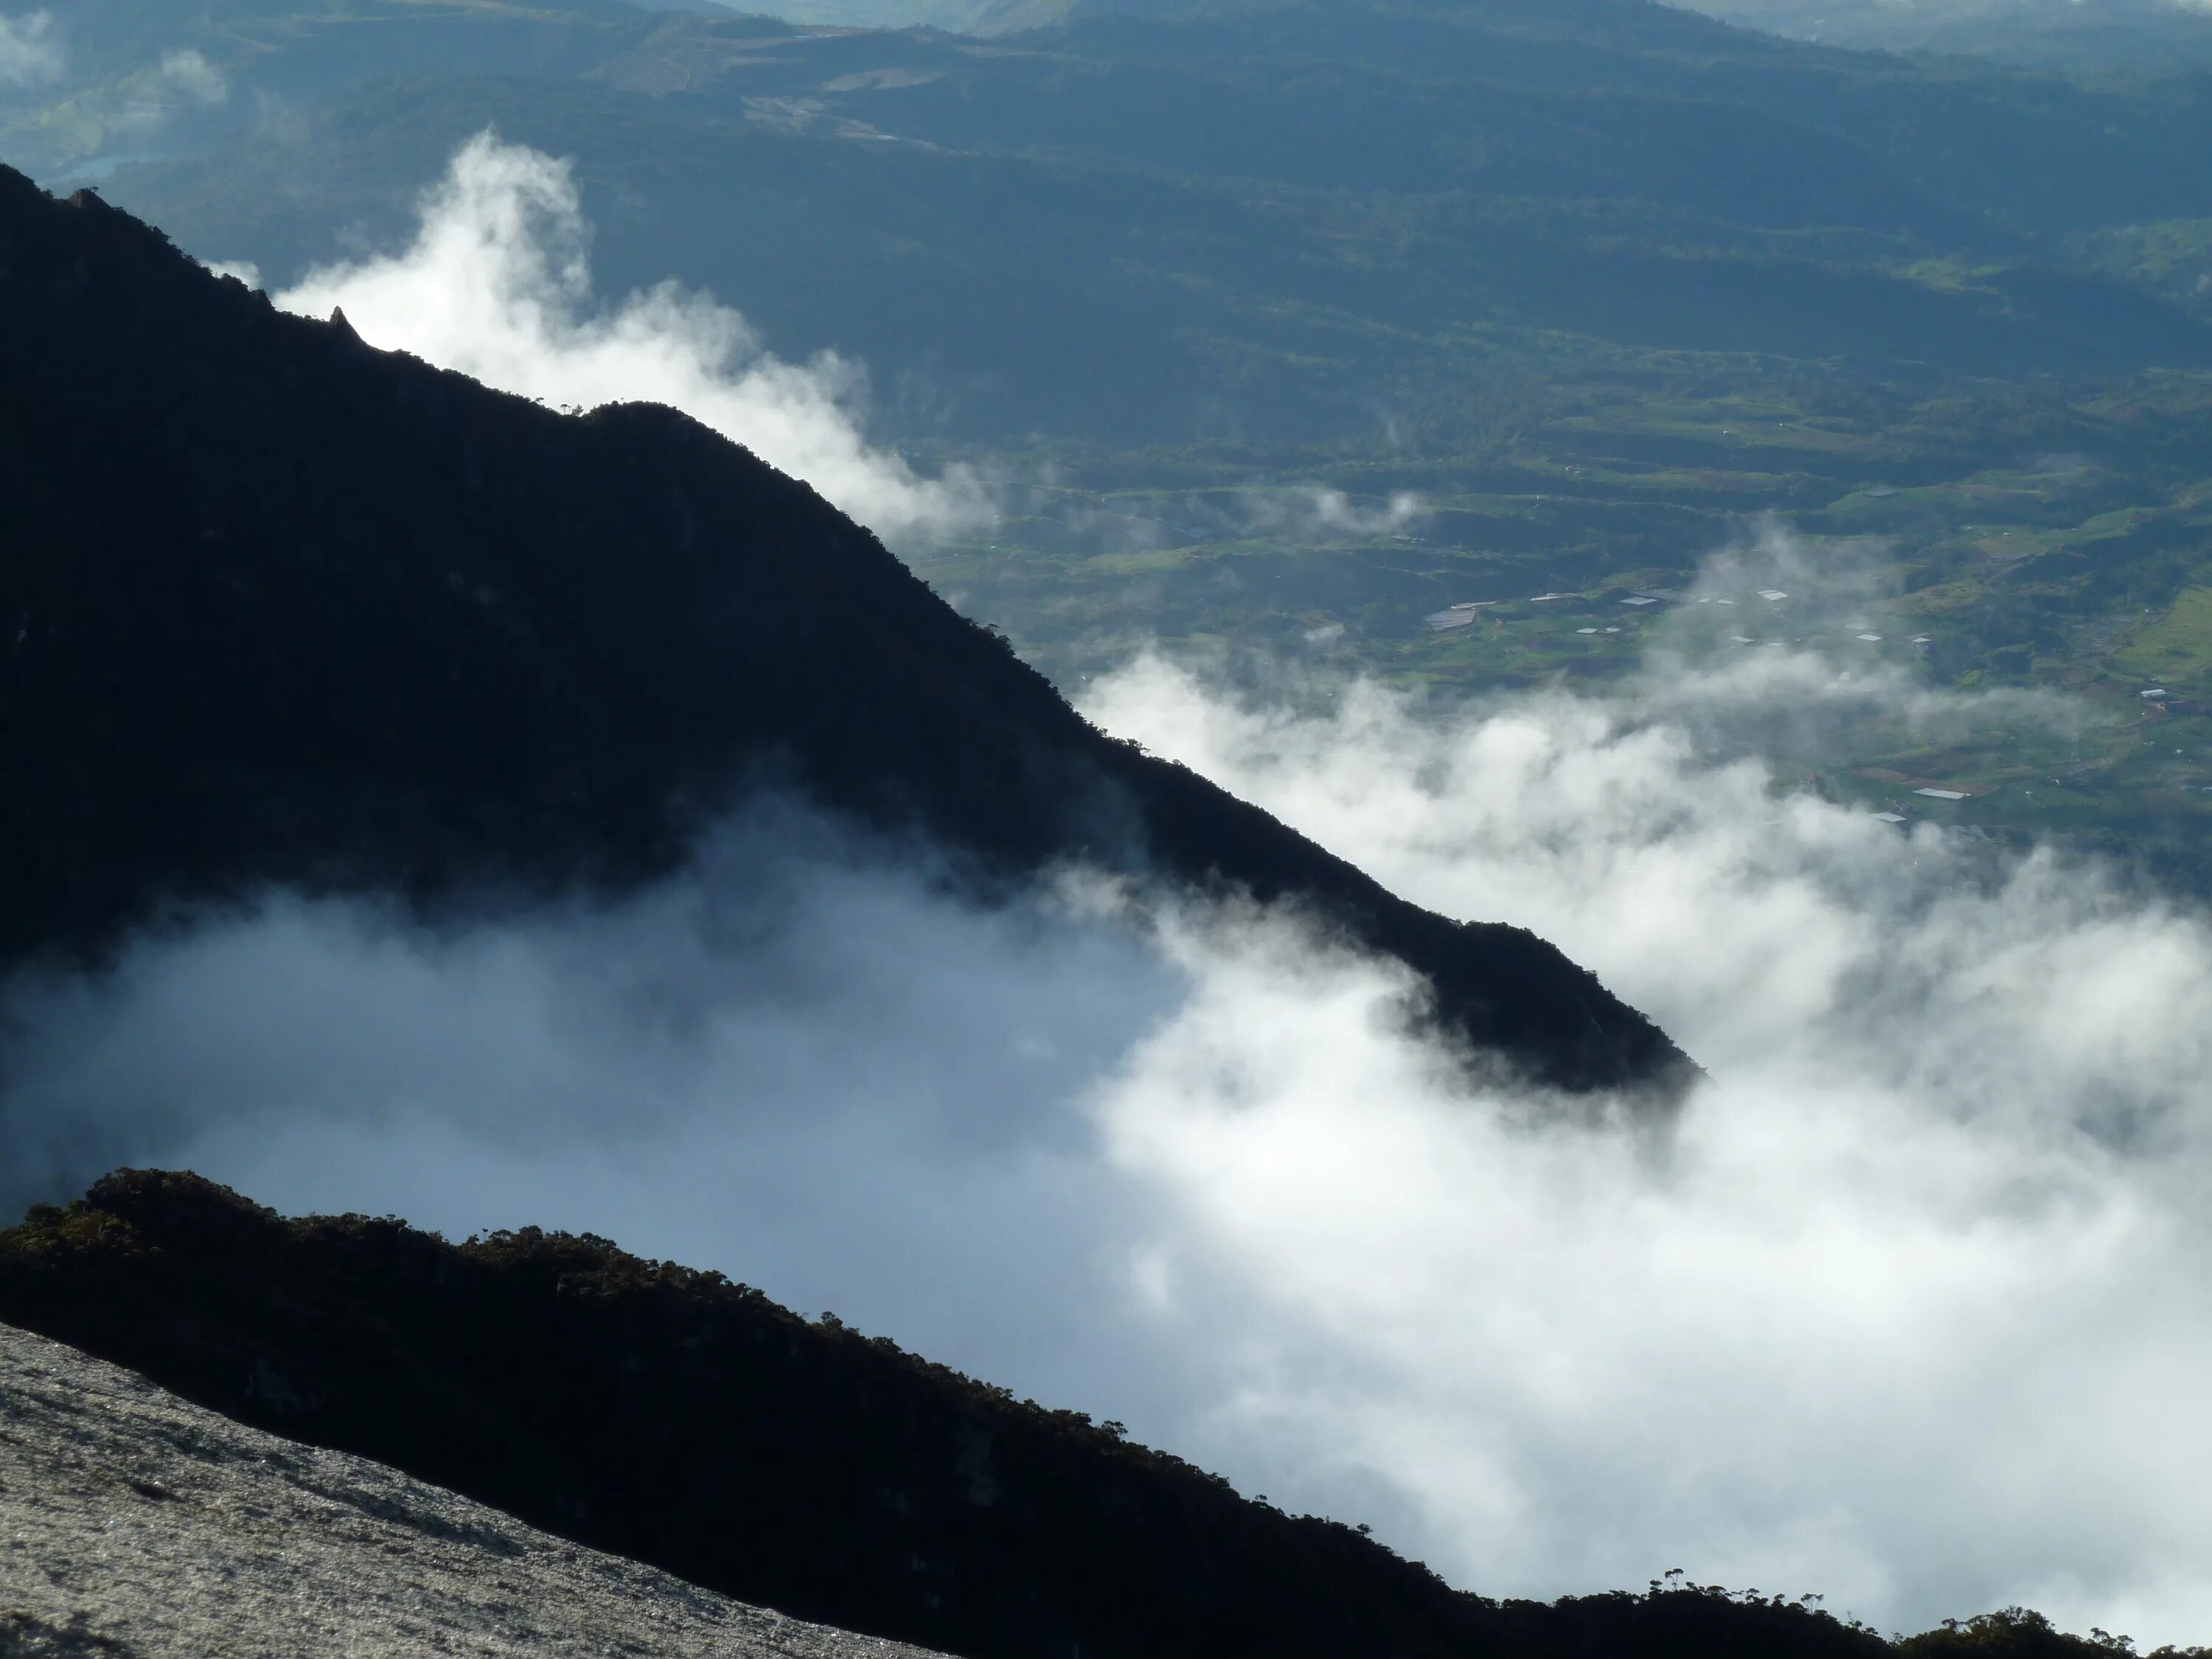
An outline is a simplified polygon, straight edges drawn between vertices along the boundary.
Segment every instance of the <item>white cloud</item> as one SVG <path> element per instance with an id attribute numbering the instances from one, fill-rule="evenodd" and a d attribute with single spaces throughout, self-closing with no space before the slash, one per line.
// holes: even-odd
<path id="1" fill-rule="evenodd" d="M 1061 1366 L 1083 1351 L 1094 1310 L 1112 1298 L 1112 1263 L 1098 1247 L 1133 1196 L 1093 1153 L 1083 1092 L 1181 999 L 1180 970 L 1079 896 L 1050 892 L 992 910 L 955 902 L 925 860 L 847 836 L 814 817 L 763 803 L 709 843 L 687 877 L 618 906 L 562 905 L 472 927 L 422 929 L 390 907 L 271 896 L 258 913 L 142 942 L 106 980 L 38 980 L 12 988 L 6 1090 L 0 1092 L 0 1203 L 66 1192 L 118 1162 L 191 1166 L 287 1207 L 391 1210 L 459 1234 L 532 1221 L 591 1227 L 659 1255 L 732 1265 L 808 1312 L 831 1307 L 869 1329 L 927 1336 L 985 1375 L 1092 1393 Z"/>
<path id="2" fill-rule="evenodd" d="M 811 485 L 842 508 L 889 538 L 939 533 L 988 522 L 994 512 L 984 489 L 965 471 L 925 480 L 896 454 L 869 447 L 860 427 L 864 376 L 856 366 L 829 353 L 800 366 L 766 353 L 739 313 L 670 283 L 629 296 L 611 311 L 594 303 L 580 200 L 568 164 L 485 132 L 459 150 L 445 179 L 425 196 L 417 237 L 404 253 L 314 270 L 276 299 L 283 308 L 319 316 L 342 307 L 353 326 L 372 344 L 409 351 L 494 386 L 564 407 L 646 400 L 674 405 Z"/>
<path id="3" fill-rule="evenodd" d="M 1427 510 L 1422 498 L 1412 492 L 1398 492 L 1372 506 L 1334 488 L 1309 485 L 1285 489 L 1250 489 L 1240 493 L 1240 500 L 1248 520 L 1247 534 L 1274 534 L 1308 538 L 1336 536 L 1367 537 L 1400 532 L 1420 519 Z"/>
<path id="4" fill-rule="evenodd" d="M 260 290 L 264 285 L 258 266 L 251 262 L 202 261 L 203 266 L 216 276 L 234 278 L 251 289 Z"/>
<path id="5" fill-rule="evenodd" d="M 2127 897 L 2094 873 L 2039 855 L 1990 886 L 1934 829 L 1901 836 L 1859 813 L 1780 791 L 1759 762 L 1708 763 L 1689 729 L 1564 695 L 1450 715 L 1360 686 L 1322 717 L 1232 705 L 1156 660 L 1101 686 L 1092 716 L 1216 777 L 1435 908 L 1531 926 L 1661 1019 L 1714 1074 L 1667 1136 L 1530 1124 L 1522 1105 L 1464 1097 L 1403 1044 L 1368 1037 L 1341 986 L 1335 1016 L 1319 1018 L 1280 957 L 1261 959 L 1276 982 L 1205 973 L 1186 1016 L 1141 1049 L 1104 1099 L 1109 1143 L 1125 1166 L 1176 1190 L 1174 1235 L 1146 1248 L 1149 1273 L 1188 1259 L 1271 1306 L 1246 1321 L 1261 1384 L 1221 1411 L 1247 1443 L 1318 1446 L 1416 1496 L 1428 1559 L 1491 1590 L 1638 1582 L 1672 1565 L 1734 1584 L 1822 1591 L 1889 1626 L 2020 1600 L 2148 1638 L 2202 1638 L 2212 1613 L 2196 1563 L 2212 1538 L 2212 1509 L 2185 1472 L 2212 1454 L 2212 1431 L 2191 1401 L 2212 1346 L 2206 1152 L 2212 1150 L 2212 937 L 2203 920 Z"/>
<path id="6" fill-rule="evenodd" d="M 52 82 L 60 77 L 64 62 L 63 48 L 48 12 L 42 10 L 14 16 L 0 15 L 0 87 L 27 87 Z"/>
<path id="7" fill-rule="evenodd" d="M 1398 532 L 1421 520 L 1429 510 L 1420 496 L 1405 491 L 1385 497 L 1357 498 L 1339 489 L 1315 484 L 1215 489 L 1119 497 L 1115 507 L 1101 505 L 1071 507 L 1054 498 L 1058 479 L 1049 469 L 1036 483 L 1034 501 L 1063 530 L 1103 550 L 1119 552 L 1266 538 L 1292 543 L 1319 543 Z"/>
<path id="8" fill-rule="evenodd" d="M 159 63 L 160 81 L 195 102 L 211 106 L 227 101 L 229 94 L 229 82 L 222 72 L 197 49 L 178 49 L 165 53 Z"/>
<path id="9" fill-rule="evenodd" d="M 0 1166 L 58 1182 L 115 1161 L 191 1164 L 283 1206 L 386 1209 L 453 1231 L 528 1221 L 586 1228 L 742 1278 L 1037 1397 L 1110 1416 L 1285 1505 L 1361 1521 L 1462 1584 L 1496 1595 L 1632 1586 L 1678 1565 L 1696 1578 L 1828 1598 L 1891 1629 L 2021 1601 L 2152 1642 L 2212 1634 L 2212 1424 L 2200 1407 L 2212 1328 L 2212 925 L 2050 854 L 1998 864 L 1926 825 L 1902 833 L 1790 788 L 1745 742 L 1732 658 L 1711 671 L 1684 645 L 1664 678 L 1607 699 L 1553 691 L 1476 707 L 1422 703 L 1360 684 L 1283 707 L 1240 701 L 1156 658 L 1098 684 L 1088 713 L 1246 794 L 1430 906 L 1536 927 L 1667 1024 L 1713 1076 L 1668 1125 L 1486 1093 L 1406 1024 L 1403 976 L 1305 936 L 1293 917 L 1170 907 L 1156 933 L 1094 884 L 975 909 L 902 854 L 769 817 L 740 825 L 684 880 L 611 908 L 567 908 L 428 933 L 373 907 L 293 902 L 134 948 L 112 981 L 17 988 Z M 1908 687 L 1906 718 L 1978 718 Z M 1835 665 L 1811 654 L 1785 672 L 1817 686 Z"/>

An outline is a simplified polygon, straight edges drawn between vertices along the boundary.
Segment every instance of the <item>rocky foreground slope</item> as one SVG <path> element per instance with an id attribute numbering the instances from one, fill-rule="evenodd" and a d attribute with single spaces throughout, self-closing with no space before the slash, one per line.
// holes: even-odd
<path id="1" fill-rule="evenodd" d="M 0 1656 L 108 1656 L 110 1659 L 312 1659 L 428 1655 L 658 1659 L 924 1659 L 923 1650 L 802 1623 L 691 1586 L 653 1568 L 580 1547 L 370 1460 L 291 1443 L 191 1405 L 135 1374 L 48 1340 L 0 1325 Z"/>

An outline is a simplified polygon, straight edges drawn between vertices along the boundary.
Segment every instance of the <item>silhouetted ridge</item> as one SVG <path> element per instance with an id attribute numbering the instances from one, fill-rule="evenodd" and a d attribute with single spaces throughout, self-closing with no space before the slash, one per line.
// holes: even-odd
<path id="1" fill-rule="evenodd" d="M 87 192 L 64 204 L 0 168 L 0 478 L 9 539 L 0 575 L 0 850 L 12 873 L 0 896 L 0 952 L 105 944 L 161 899 L 217 894 L 274 880 L 437 894 L 471 877 L 629 883 L 674 868 L 700 823 L 764 772 L 878 825 L 919 826 L 991 874 L 1018 876 L 1067 854 L 1306 904 L 1326 921 L 1425 974 L 1450 1022 L 1552 1081 L 1574 1088 L 1679 1079 L 1687 1066 L 1662 1034 L 1548 945 L 1517 928 L 1455 925 L 1406 903 L 1250 805 L 1093 730 L 995 635 L 960 618 L 866 532 L 806 489 L 672 409 L 627 404 L 574 419 L 362 343 L 349 325 L 290 318 Z"/>
<path id="2" fill-rule="evenodd" d="M 194 1176 L 123 1171 L 64 1211 L 43 1207 L 0 1237 L 0 1319 L 131 1367 L 189 1399 L 290 1437 L 373 1457 L 558 1532 L 781 1611 L 981 1659 L 1166 1659 L 1621 1656 L 1874 1659 L 1878 1639 L 1805 1606 L 1692 1592 L 1504 1604 L 1460 1592 L 1338 1522 L 1288 1516 L 1078 1413 L 1042 1409 L 828 1321 L 812 1325 L 723 1277 L 631 1258 L 603 1240 L 526 1231 L 455 1246 L 387 1218 L 283 1219 Z"/>

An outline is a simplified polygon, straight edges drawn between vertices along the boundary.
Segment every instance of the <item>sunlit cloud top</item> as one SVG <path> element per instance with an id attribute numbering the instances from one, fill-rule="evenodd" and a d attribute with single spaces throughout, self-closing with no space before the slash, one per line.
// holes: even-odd
<path id="1" fill-rule="evenodd" d="M 469 142 L 423 201 L 416 238 L 404 252 L 316 270 L 275 298 L 287 310 L 323 317 L 337 308 L 369 343 L 398 349 L 555 406 L 588 409 L 617 401 L 652 401 L 675 406 L 815 488 L 838 507 L 887 537 L 931 536 L 980 526 L 994 516 L 987 491 L 964 470 L 924 479 L 897 454 L 868 445 L 861 428 L 866 378 L 858 366 L 827 352 L 801 366 L 769 354 L 739 312 L 668 283 L 605 308 L 594 301 L 582 204 L 568 164 L 524 147 L 504 144 L 487 131 Z"/>

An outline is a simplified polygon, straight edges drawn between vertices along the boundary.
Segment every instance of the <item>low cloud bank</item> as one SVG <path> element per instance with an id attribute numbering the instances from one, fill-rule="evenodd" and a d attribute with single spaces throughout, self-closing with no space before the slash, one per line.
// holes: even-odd
<path id="1" fill-rule="evenodd" d="M 1083 890 L 1046 887 L 1020 903 L 981 909 L 952 897 L 927 857 L 869 841 L 791 803 L 763 799 L 706 842 L 688 875 L 621 904 L 559 906 L 467 925 L 425 928 L 392 905 L 270 896 L 249 914 L 213 917 L 138 944 L 109 978 L 33 977 L 10 987 L 1 1022 L 0 1205 L 63 1196 L 118 1163 L 193 1167 L 286 1209 L 388 1211 L 454 1234 L 533 1223 L 591 1228 L 658 1256 L 731 1266 L 810 1313 L 830 1307 L 869 1328 L 930 1333 L 988 1375 L 1015 1371 L 1038 1321 L 1063 1322 L 1063 1355 L 1107 1287 L 1099 1224 L 1122 1206 L 1075 1101 L 1185 994 L 1182 969 Z"/>
<path id="2" fill-rule="evenodd" d="M 1099 687 L 1091 715 L 1217 777 L 1432 908 L 1534 927 L 1660 1019 L 1713 1073 L 1668 1134 L 1538 1126 L 1526 1103 L 1459 1100 L 1400 1044 L 1327 1038 L 1279 1007 L 1225 1001 L 1203 1035 L 1188 1018 L 1139 1055 L 1107 1120 L 1117 1157 L 1180 1193 L 1181 1249 L 1240 1263 L 1248 1289 L 1296 1310 L 1241 1411 L 1249 1431 L 1395 1472 L 1462 1576 L 1489 1586 L 1631 1582 L 1671 1565 L 1731 1583 L 1820 1590 L 1889 1626 L 2017 1599 L 2140 1636 L 2201 1638 L 2212 1614 L 2198 1572 L 2212 1514 L 2183 1472 L 2212 1454 L 2212 1434 L 2190 1401 L 2212 1348 L 2206 1154 L 2212 1140 L 2212 936 L 2202 918 L 2127 898 L 2097 873 L 2039 854 L 1998 874 L 1933 827 L 1900 835 L 1863 814 L 1778 790 L 1764 763 L 1704 759 L 1694 728 L 1567 695 L 1447 714 L 1361 686 L 1320 716 L 1223 702 L 1175 666 L 1152 660 Z"/>
<path id="3" fill-rule="evenodd" d="M 589 231 L 569 164 L 484 132 L 458 151 L 444 179 L 425 195 L 416 239 L 404 252 L 314 270 L 275 299 L 286 310 L 324 317 L 337 307 L 372 344 L 409 351 L 495 386 L 563 406 L 589 408 L 622 400 L 672 404 L 814 487 L 838 507 L 889 538 L 927 537 L 978 527 L 995 516 L 988 493 L 971 473 L 957 469 L 935 480 L 919 477 L 898 454 L 869 446 L 862 431 L 865 376 L 859 366 L 826 352 L 802 366 L 769 354 L 739 312 L 668 282 L 608 308 L 595 301 L 587 252 Z"/>
<path id="4" fill-rule="evenodd" d="M 377 908 L 272 898 L 258 914 L 140 945 L 110 980 L 19 984 L 9 999 L 0 1167 L 48 1187 L 111 1162 L 187 1164 L 283 1207 L 388 1210 L 453 1232 L 528 1222 L 581 1228 L 732 1274 L 1043 1400 L 1111 1417 L 1289 1508 L 1362 1522 L 1462 1584 L 1499 1595 L 1636 1586 L 1675 1565 L 1700 1581 L 1801 1593 L 1899 1630 L 2018 1601 L 2152 1642 L 2212 1635 L 2212 1425 L 2201 1407 L 2212 1331 L 2212 925 L 2047 853 L 2002 865 L 1929 825 L 1899 830 L 1783 786 L 1733 709 L 1735 659 L 1680 650 L 1659 688 L 1431 705 L 1358 684 L 1255 700 L 1152 657 L 1094 686 L 1086 713 L 1219 779 L 1433 908 L 1536 927 L 1664 1022 L 1713 1075 L 1669 1123 L 1482 1090 L 1410 1025 L 1405 975 L 1312 936 L 1292 914 L 1136 905 L 1078 876 L 988 911 L 961 902 L 909 853 L 836 836 L 790 808 L 733 824 L 684 880 L 605 909 L 560 908 L 432 933 Z M 1786 670 L 1813 684 L 1837 665 L 1793 646 Z M 1976 718 L 1940 699 L 1900 718 Z"/>

